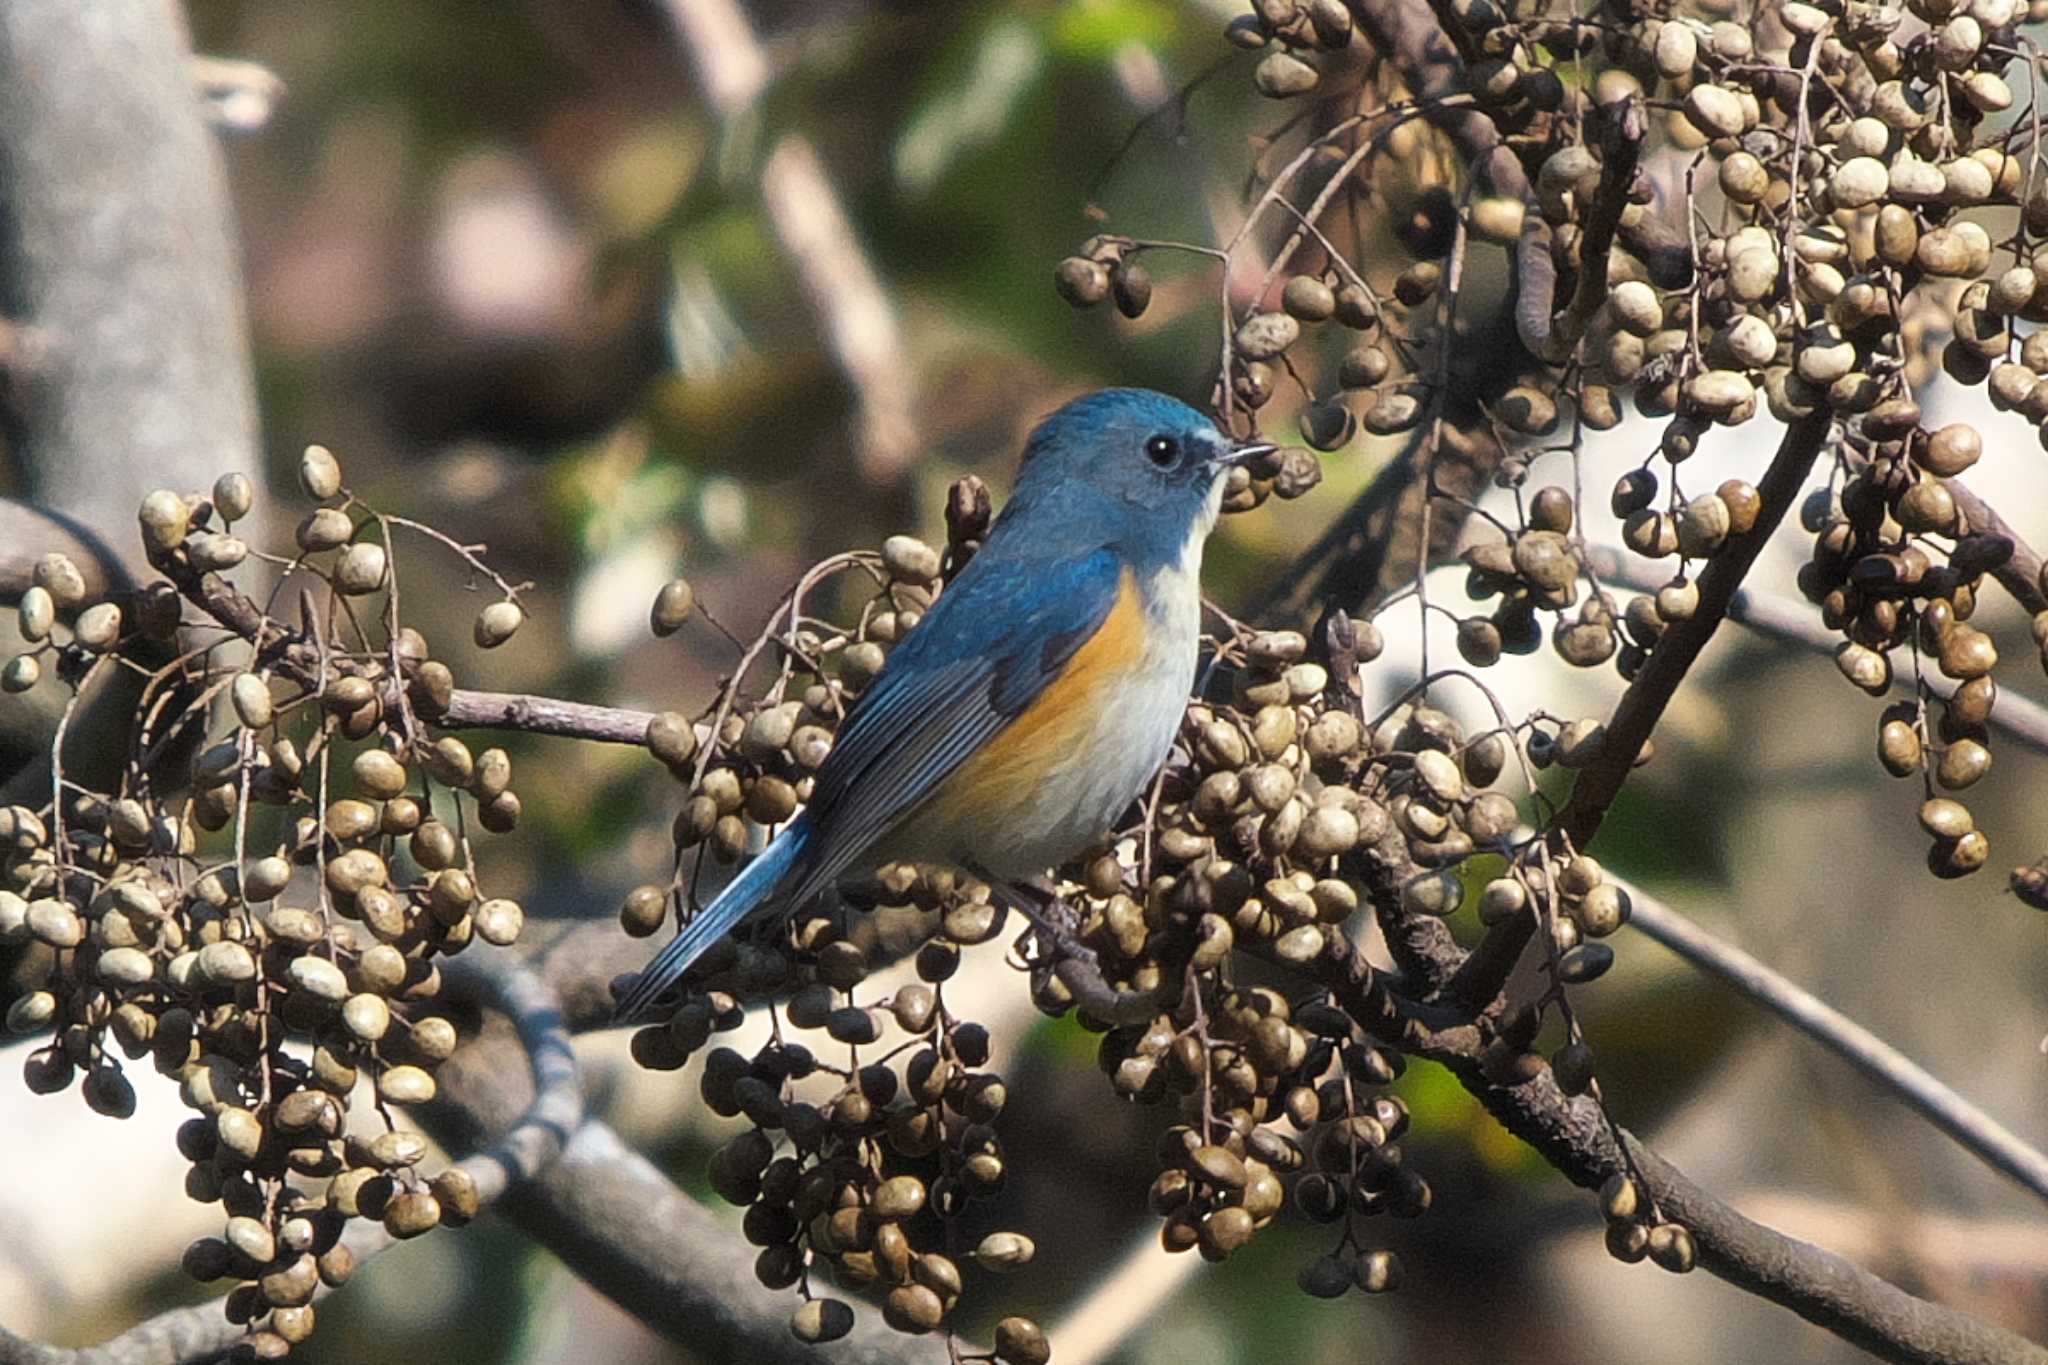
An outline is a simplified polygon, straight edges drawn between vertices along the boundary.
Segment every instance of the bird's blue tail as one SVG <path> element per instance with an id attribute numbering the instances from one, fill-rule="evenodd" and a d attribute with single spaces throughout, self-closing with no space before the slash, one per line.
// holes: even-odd
<path id="1" fill-rule="evenodd" d="M 616 1024 L 635 1023 L 662 994 L 668 990 L 704 951 L 762 907 L 800 857 L 810 838 L 809 821 L 800 818 L 784 830 L 664 947 L 617 1000 L 613 1017 Z"/>

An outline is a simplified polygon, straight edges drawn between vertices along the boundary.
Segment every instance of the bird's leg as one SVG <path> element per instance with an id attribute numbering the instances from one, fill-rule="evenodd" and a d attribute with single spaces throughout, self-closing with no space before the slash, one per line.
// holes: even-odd
<path id="1" fill-rule="evenodd" d="M 1156 993 L 1147 991 L 1122 991 L 1110 985 L 1103 976 L 1097 952 L 1075 939 L 1072 926 L 1073 911 L 1049 878 L 1039 875 L 1018 884 L 990 879 L 991 888 L 1029 921 L 1040 938 L 1044 960 L 1039 970 L 1047 970 L 1067 988 L 1078 1006 L 1115 1026 L 1147 1023 L 1161 1011 Z"/>

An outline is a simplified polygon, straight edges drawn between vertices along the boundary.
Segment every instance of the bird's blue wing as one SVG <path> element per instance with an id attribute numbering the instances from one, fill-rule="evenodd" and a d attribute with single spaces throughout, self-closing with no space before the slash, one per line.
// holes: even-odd
<path id="1" fill-rule="evenodd" d="M 856 703 L 817 778 L 808 812 L 817 839 L 808 851 L 794 897 L 799 902 L 822 888 L 928 797 L 970 756 L 1030 704 L 1107 618 L 1119 595 L 1121 569 L 1117 554 L 1107 548 L 1050 566 L 977 555 L 891 656 L 883 672 Z"/>

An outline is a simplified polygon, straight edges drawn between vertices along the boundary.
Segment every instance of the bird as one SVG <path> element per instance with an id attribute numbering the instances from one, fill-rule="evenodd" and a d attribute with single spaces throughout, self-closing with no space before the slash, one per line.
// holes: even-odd
<path id="1" fill-rule="evenodd" d="M 1275 450 L 1271 443 L 1235 441 L 1197 409 L 1158 391 L 1112 387 L 1076 398 L 1038 422 L 1026 441 L 1012 493 L 978 550 L 902 640 L 851 708 L 815 780 L 810 802 L 636 975 L 618 983 L 614 1019 L 623 1024 L 643 1019 L 704 951 L 736 927 L 777 923 L 849 875 L 894 862 L 949 863 L 1002 888 L 1045 873 L 1097 841 L 1144 791 L 1169 756 L 1197 671 L 1201 616 L 1200 565 L 1231 469 Z"/>

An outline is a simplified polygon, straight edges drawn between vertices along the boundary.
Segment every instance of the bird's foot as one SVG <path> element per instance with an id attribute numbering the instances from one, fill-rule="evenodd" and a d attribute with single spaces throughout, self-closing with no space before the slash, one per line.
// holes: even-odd
<path id="1" fill-rule="evenodd" d="M 1080 942 L 1073 931 L 1077 913 L 1049 880 L 1041 877 L 1022 883 L 994 883 L 1006 901 L 1032 925 L 1037 944 L 1037 962 L 1033 969 L 1034 979 L 1046 973 L 1064 986 L 1078 1007 L 1116 1027 L 1149 1022 L 1161 1011 L 1156 992 L 1121 990 L 1109 983 L 1103 975 L 1097 951 Z"/>

